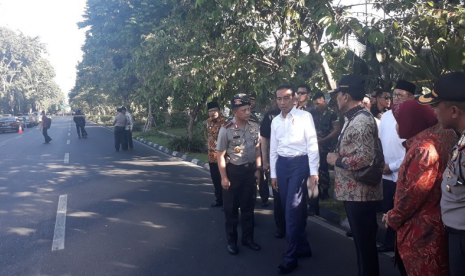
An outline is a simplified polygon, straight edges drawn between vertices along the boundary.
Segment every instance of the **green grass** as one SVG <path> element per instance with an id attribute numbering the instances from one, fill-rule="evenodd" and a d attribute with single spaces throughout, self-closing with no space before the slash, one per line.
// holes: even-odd
<path id="1" fill-rule="evenodd" d="M 168 144 L 170 140 L 170 138 L 165 135 L 159 133 L 155 131 L 150 131 L 152 132 L 145 132 L 147 133 L 139 132 L 135 132 L 133 133 L 133 137 L 140 137 L 146 140 L 150 141 L 159 145 L 167 147 Z M 181 154 L 185 154 L 193 158 L 195 158 L 199 160 L 204 162 L 208 162 L 208 154 L 206 153 L 192 153 L 184 152 Z"/>
<path id="2" fill-rule="evenodd" d="M 186 136 L 187 134 L 187 128 L 173 128 L 169 127 L 171 128 L 166 128 L 162 130 L 170 134 L 178 136 Z"/>

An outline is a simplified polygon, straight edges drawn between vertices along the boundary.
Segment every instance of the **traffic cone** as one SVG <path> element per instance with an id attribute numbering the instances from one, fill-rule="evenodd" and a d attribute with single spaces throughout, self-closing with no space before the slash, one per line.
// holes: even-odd
<path id="1" fill-rule="evenodd" d="M 23 131 L 21 125 L 19 127 L 18 133 L 23 133 Z"/>

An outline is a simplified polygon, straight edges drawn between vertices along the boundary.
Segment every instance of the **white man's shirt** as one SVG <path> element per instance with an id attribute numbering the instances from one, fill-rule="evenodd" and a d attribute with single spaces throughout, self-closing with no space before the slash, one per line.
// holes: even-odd
<path id="1" fill-rule="evenodd" d="M 406 139 L 400 139 L 397 133 L 396 128 L 397 122 L 393 116 L 392 109 L 383 114 L 381 118 L 381 122 L 379 126 L 379 131 L 380 139 L 382 144 L 385 163 L 388 164 L 390 169 L 394 173 L 390 174 L 383 174 L 383 179 L 389 180 L 395 182 L 397 181 L 398 177 L 398 172 L 403 161 L 406 153 L 406 149 L 402 144 Z"/>
<path id="2" fill-rule="evenodd" d="M 317 136 L 312 116 L 309 112 L 300 110 L 298 111 L 294 106 L 284 119 L 281 113 L 273 119 L 271 126 L 270 149 L 270 170 L 271 178 L 276 178 L 276 163 L 278 156 L 287 157 L 294 157 L 307 155 L 309 160 L 310 175 L 318 175 L 319 159 L 319 154 Z"/>
<path id="3" fill-rule="evenodd" d="M 132 115 L 128 112 L 126 111 L 125 115 L 127 119 L 127 123 L 125 127 L 125 130 L 132 130 L 133 128 L 133 122 Z"/>

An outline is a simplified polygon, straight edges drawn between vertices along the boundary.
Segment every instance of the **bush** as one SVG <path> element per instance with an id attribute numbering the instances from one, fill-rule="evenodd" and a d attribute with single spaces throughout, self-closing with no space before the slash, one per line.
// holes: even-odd
<path id="1" fill-rule="evenodd" d="M 168 148 L 172 150 L 184 153 L 202 153 L 206 151 L 206 145 L 203 139 L 197 136 L 194 136 L 192 140 L 191 138 L 190 140 L 188 136 L 183 136 L 179 137 L 175 137 L 171 138 L 168 144 Z"/>

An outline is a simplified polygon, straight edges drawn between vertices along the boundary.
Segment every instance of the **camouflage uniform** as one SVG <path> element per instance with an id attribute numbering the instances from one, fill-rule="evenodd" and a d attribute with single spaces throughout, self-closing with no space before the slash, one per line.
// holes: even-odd
<path id="1" fill-rule="evenodd" d="M 330 141 L 328 141 L 322 144 L 321 142 L 319 145 L 320 159 L 319 174 L 319 178 L 320 188 L 324 189 L 328 189 L 330 186 L 330 178 L 326 158 L 328 154 L 331 150 L 335 148 L 338 139 L 333 139 Z M 318 139 L 326 138 L 332 131 L 334 126 L 339 125 L 339 121 L 338 116 L 331 108 L 327 107 L 327 109 L 317 118 L 315 123 L 317 134 Z"/>

